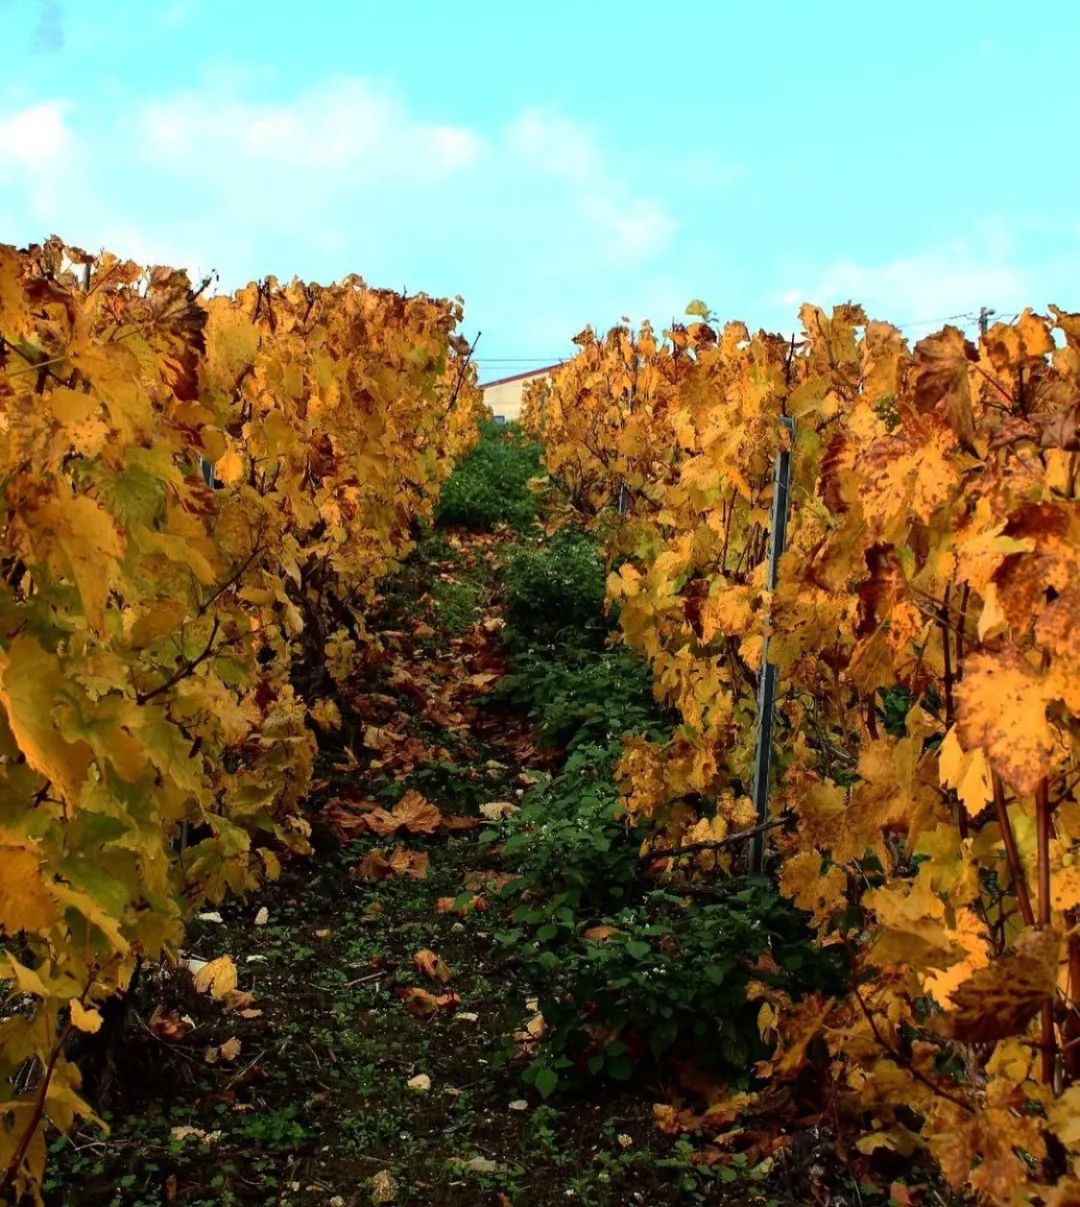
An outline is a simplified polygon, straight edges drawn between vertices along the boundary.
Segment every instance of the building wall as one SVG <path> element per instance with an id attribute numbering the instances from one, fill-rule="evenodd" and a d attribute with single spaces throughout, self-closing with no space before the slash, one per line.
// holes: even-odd
<path id="1" fill-rule="evenodd" d="M 506 422 L 516 422 L 520 417 L 523 389 L 530 381 L 548 376 L 554 366 L 548 366 L 535 372 L 517 375 L 482 386 L 484 401 L 491 409 L 496 419 Z"/>
<path id="2" fill-rule="evenodd" d="M 484 401 L 491 409 L 495 417 L 510 422 L 516 421 L 520 416 L 523 388 L 529 378 L 519 380 L 497 383 L 484 388 Z"/>

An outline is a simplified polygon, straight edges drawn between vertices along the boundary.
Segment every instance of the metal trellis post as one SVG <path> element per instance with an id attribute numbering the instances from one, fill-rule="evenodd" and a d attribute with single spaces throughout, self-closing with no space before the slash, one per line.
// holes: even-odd
<path id="1" fill-rule="evenodd" d="M 753 799 L 758 827 L 764 826 L 768 818 L 768 803 L 770 780 L 771 744 L 777 669 L 769 660 L 769 627 L 767 623 L 763 634 L 754 768 Z M 785 545 L 790 493 L 791 451 L 785 448 L 778 451 L 776 457 L 766 586 L 770 593 L 776 589 L 779 560 Z M 753 838 L 751 866 L 753 873 L 762 873 L 764 866 L 765 831 L 759 829 Z M 789 443 L 793 448 L 795 430 L 794 419 L 783 415 L 781 421 L 789 435 Z"/>

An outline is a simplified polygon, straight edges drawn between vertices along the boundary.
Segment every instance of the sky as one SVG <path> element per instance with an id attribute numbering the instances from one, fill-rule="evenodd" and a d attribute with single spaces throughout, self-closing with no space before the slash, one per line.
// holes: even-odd
<path id="1" fill-rule="evenodd" d="M 624 317 L 667 325 L 699 297 L 721 318 L 790 333 L 802 302 L 858 301 L 917 338 L 956 314 L 967 324 L 981 305 L 1007 316 L 1026 306 L 1080 308 L 1079 1 L 1022 5 L 1013 0 L 913 0 L 894 6 L 844 0 L 717 0 L 707 5 L 549 0 L 540 3 L 319 0 L 0 0 L 0 242 L 24 245 L 54 233 L 81 247 L 218 274 L 222 290 L 268 275 L 329 281 L 355 271 L 375 285 L 463 298 L 483 381 L 562 358 L 585 323 L 602 329 Z"/>

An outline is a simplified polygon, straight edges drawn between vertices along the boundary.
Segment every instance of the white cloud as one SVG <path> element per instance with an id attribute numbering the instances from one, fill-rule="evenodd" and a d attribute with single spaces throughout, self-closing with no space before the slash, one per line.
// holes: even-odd
<path id="1" fill-rule="evenodd" d="M 174 0 L 159 12 L 158 19 L 163 28 L 172 29 L 178 28 L 189 21 L 196 11 L 196 5 L 193 0 Z"/>
<path id="2" fill-rule="evenodd" d="M 566 237 L 572 243 L 576 234 L 584 234 L 587 245 L 582 251 L 586 257 L 627 264 L 652 259 L 667 248 L 676 230 L 676 222 L 657 199 L 638 194 L 607 156 L 597 135 L 587 127 L 564 117 L 550 108 L 528 107 L 506 125 L 500 145 L 502 173 L 536 177 L 554 187 L 557 213 L 559 202 L 568 203 L 569 212 L 563 220 Z"/>
<path id="3" fill-rule="evenodd" d="M 65 119 L 65 113 L 69 107 L 64 101 L 47 101 L 0 118 L 0 167 L 3 159 L 15 160 L 21 168 L 40 169 L 68 148 L 71 138 Z"/>
<path id="4" fill-rule="evenodd" d="M 851 300 L 860 303 L 874 316 L 909 325 L 977 311 L 981 305 L 1009 309 L 1031 301 L 1030 273 L 1010 258 L 1008 242 L 996 226 L 975 241 L 960 240 L 935 248 L 874 264 L 866 264 L 847 259 L 838 260 L 820 272 L 807 297 L 822 305 Z M 783 298 L 787 302 L 795 291 L 788 291 Z"/>
<path id="5" fill-rule="evenodd" d="M 604 241 L 611 256 L 622 262 L 650 259 L 662 253 L 670 243 L 676 228 L 675 222 L 658 203 L 647 198 L 611 196 L 592 194 L 583 198 L 580 205 L 582 215 L 594 221 L 604 235 Z"/>
<path id="6" fill-rule="evenodd" d="M 551 109 L 530 106 L 516 116 L 505 128 L 505 143 L 509 150 L 532 168 L 548 175 L 583 181 L 604 170 L 603 157 L 594 135 L 581 125 L 561 117 Z"/>
<path id="7" fill-rule="evenodd" d="M 484 152 L 484 141 L 468 128 L 426 123 L 413 117 L 397 99 L 378 92 L 363 79 L 339 79 L 322 84 L 285 103 L 252 103 L 209 91 L 179 94 L 146 104 L 141 114 L 141 129 L 147 153 L 166 169 L 172 164 L 180 174 L 189 169 L 188 159 L 196 157 L 205 168 L 221 163 L 234 175 L 245 172 L 265 180 L 277 169 L 320 171 L 342 175 L 365 167 L 382 175 L 418 177 L 457 171 L 475 162 Z"/>

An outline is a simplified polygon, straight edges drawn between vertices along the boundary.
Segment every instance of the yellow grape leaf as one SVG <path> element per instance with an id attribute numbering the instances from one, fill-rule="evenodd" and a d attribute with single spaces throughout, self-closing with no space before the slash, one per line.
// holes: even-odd
<path id="1" fill-rule="evenodd" d="M 956 911 L 956 928 L 946 927 L 946 937 L 952 945 L 953 952 L 959 958 L 947 968 L 931 970 L 922 974 L 923 987 L 939 1004 L 947 1005 L 954 990 L 969 979 L 975 971 L 986 966 L 990 959 L 991 948 L 984 932 L 984 925 L 972 909 L 964 908 Z"/>
<path id="2" fill-rule="evenodd" d="M 984 751 L 980 748 L 966 751 L 961 747 L 955 725 L 949 729 L 938 751 L 940 781 L 943 787 L 953 788 L 972 816 L 978 815 L 992 797 L 993 793 L 990 769 Z"/>
<path id="3" fill-rule="evenodd" d="M 965 660 L 963 680 L 955 687 L 958 715 L 957 733 L 965 750 L 983 749 L 992 767 L 1020 794 L 1030 794 L 1063 760 L 1066 752 L 1063 740 L 1048 720 L 1047 709 L 1052 691 L 1044 676 L 1030 666 L 1019 651 L 1011 646 L 992 653 L 974 653 Z"/>
<path id="4" fill-rule="evenodd" d="M 797 907 L 811 914 L 814 926 L 819 926 L 844 906 L 847 880 L 844 870 L 832 864 L 823 875 L 822 871 L 823 859 L 818 851 L 801 851 L 785 860 L 781 868 L 780 889 L 783 894 L 793 900 Z"/>
<path id="5" fill-rule="evenodd" d="M 57 553 L 62 553 L 65 567 L 75 581 L 88 622 L 98 631 L 105 622 L 105 604 L 117 576 L 118 564 L 124 553 L 124 543 L 109 512 L 85 495 L 63 495 L 47 501 L 37 512 L 35 521 L 51 532 Z"/>
<path id="6" fill-rule="evenodd" d="M 98 410 L 102 401 L 92 393 L 61 386 L 52 390 L 48 397 L 48 403 L 54 414 L 61 423 L 69 425 L 78 425 L 83 423 Z"/>
<path id="7" fill-rule="evenodd" d="M 88 1033 L 96 1033 L 102 1025 L 103 1019 L 99 1011 L 94 1008 L 85 1008 L 78 998 L 71 998 L 69 1005 L 72 1025 L 81 1031 Z"/>
<path id="8" fill-rule="evenodd" d="M 57 918 L 56 904 L 48 889 L 40 860 L 33 848 L 0 830 L 0 929 L 11 936 L 22 930 L 41 931 L 51 925 Z"/>
<path id="9" fill-rule="evenodd" d="M 1049 1112 L 1049 1122 L 1054 1132 L 1063 1145 L 1074 1152 L 1080 1149 L 1080 1085 L 1072 1085 L 1053 1102 Z"/>
<path id="10" fill-rule="evenodd" d="M 918 837 L 914 845 L 914 853 L 931 857 L 919 865 L 918 877 L 929 879 L 935 892 L 944 893 L 957 904 L 965 904 L 974 900 L 981 894 L 977 862 L 973 854 L 973 843 L 971 839 L 962 839 L 956 826 L 950 822 L 937 825 L 933 830 L 924 830 Z"/>
<path id="11" fill-rule="evenodd" d="M 84 742 L 69 743 L 60 736 L 54 720 L 53 710 L 66 685 L 66 679 L 55 656 L 49 653 L 31 636 L 22 634 L 13 641 L 6 654 L 0 653 L 0 701 L 6 709 L 10 728 L 27 762 L 57 787 L 70 803 L 78 800 L 92 757 L 90 747 Z"/>
<path id="12" fill-rule="evenodd" d="M 1073 910 L 1080 904 L 1080 862 L 1053 869 L 1051 882 L 1052 900 L 1053 908 L 1059 910 Z"/>
<path id="13" fill-rule="evenodd" d="M 214 999 L 223 999 L 237 987 L 237 970 L 231 958 L 226 954 L 209 962 L 196 972 L 193 979 L 196 990 L 201 993 L 209 993 Z"/>
<path id="14" fill-rule="evenodd" d="M 309 714 L 323 732 L 331 732 L 341 728 L 342 719 L 339 707 L 333 699 L 323 697 L 314 702 L 309 709 Z"/>

